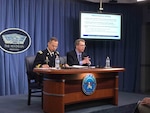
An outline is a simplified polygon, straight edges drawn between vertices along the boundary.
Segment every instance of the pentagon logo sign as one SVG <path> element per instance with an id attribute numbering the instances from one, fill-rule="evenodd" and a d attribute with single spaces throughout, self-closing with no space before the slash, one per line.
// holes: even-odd
<path id="1" fill-rule="evenodd" d="M 95 77 L 91 74 L 87 74 L 84 78 L 82 82 L 82 88 L 83 92 L 87 95 L 89 95 L 93 94 L 95 90 L 97 85 Z"/>
<path id="2" fill-rule="evenodd" d="M 31 39 L 28 33 L 27 34 L 24 30 L 17 28 L 11 28 L 7 29 L 1 32 L 0 35 L 0 48 L 6 52 L 14 54 L 23 52 L 25 51 L 30 47 L 31 43 Z"/>

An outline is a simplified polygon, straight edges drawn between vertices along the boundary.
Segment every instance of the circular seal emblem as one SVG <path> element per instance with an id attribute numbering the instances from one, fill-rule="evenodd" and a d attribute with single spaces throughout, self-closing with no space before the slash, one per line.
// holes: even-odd
<path id="1" fill-rule="evenodd" d="M 25 51 L 30 47 L 31 43 L 31 39 L 28 33 L 21 29 L 17 28 L 11 28 L 3 30 L 0 34 L 0 48 L 6 52 L 14 54 L 23 52 Z"/>
<path id="2" fill-rule="evenodd" d="M 82 82 L 82 88 L 83 92 L 87 95 L 89 95 L 93 94 L 96 88 L 96 84 L 97 85 L 95 77 L 91 74 L 89 74 L 85 76 Z"/>

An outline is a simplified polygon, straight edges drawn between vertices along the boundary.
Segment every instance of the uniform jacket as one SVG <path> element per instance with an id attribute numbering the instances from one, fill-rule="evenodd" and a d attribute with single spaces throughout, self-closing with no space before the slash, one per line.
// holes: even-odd
<path id="1" fill-rule="evenodd" d="M 55 65 L 55 59 L 56 55 L 54 53 L 52 56 L 46 48 L 45 50 L 41 51 L 38 52 L 35 59 L 33 66 L 34 67 L 40 67 L 44 64 L 48 64 L 50 67 L 54 67 Z"/>

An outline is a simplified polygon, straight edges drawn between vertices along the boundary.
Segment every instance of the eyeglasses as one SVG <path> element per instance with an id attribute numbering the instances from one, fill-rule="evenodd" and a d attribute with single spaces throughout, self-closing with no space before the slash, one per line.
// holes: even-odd
<path id="1" fill-rule="evenodd" d="M 53 48 L 57 48 L 59 46 L 51 45 Z"/>
<path id="2" fill-rule="evenodd" d="M 86 45 L 80 45 L 78 46 L 85 47 L 86 47 Z"/>

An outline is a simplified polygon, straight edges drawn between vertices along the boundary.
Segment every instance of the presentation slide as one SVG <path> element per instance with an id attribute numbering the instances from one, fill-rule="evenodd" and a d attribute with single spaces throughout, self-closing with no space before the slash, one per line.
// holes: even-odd
<path id="1" fill-rule="evenodd" d="M 110 14 L 96 13 L 86 13 L 82 12 L 80 16 L 81 16 L 80 19 L 80 36 L 81 38 L 92 39 L 120 39 L 121 37 L 121 15 Z"/>

